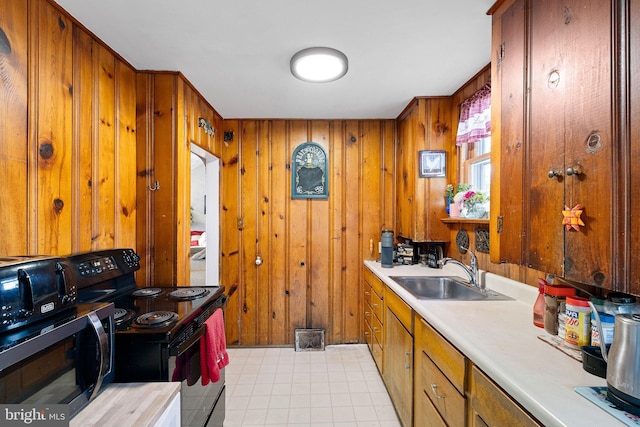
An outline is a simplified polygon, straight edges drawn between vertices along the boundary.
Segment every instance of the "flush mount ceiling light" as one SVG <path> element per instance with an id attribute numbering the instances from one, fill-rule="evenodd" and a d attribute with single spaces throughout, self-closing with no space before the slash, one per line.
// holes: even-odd
<path id="1" fill-rule="evenodd" d="M 344 76 L 348 69 L 348 59 L 343 53 L 335 49 L 324 47 L 314 47 L 300 50 L 291 58 L 290 67 L 292 74 L 299 79 L 304 81 L 320 83 L 334 81 Z"/>

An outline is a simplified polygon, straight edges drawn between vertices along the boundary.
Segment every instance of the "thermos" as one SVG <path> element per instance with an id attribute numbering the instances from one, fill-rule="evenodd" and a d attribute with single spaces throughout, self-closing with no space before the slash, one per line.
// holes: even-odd
<path id="1" fill-rule="evenodd" d="M 381 237 L 381 266 L 387 268 L 393 267 L 393 256 L 394 238 L 394 234 L 393 230 L 382 230 Z"/>

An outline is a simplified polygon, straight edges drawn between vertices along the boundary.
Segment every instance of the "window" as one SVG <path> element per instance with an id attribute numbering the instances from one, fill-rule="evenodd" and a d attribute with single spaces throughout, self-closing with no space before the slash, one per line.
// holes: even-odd
<path id="1" fill-rule="evenodd" d="M 475 143 L 470 143 L 464 144 L 459 148 L 460 170 L 460 182 L 465 182 L 471 184 L 473 188 L 488 195 L 490 192 L 491 168 L 490 158 L 491 138 L 487 137 Z"/>

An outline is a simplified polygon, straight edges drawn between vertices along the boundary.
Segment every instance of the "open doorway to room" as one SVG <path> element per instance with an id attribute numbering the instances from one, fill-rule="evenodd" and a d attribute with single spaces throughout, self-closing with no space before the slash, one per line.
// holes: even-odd
<path id="1" fill-rule="evenodd" d="M 190 286 L 214 286 L 219 284 L 219 249 L 220 245 L 219 220 L 219 174 L 220 170 L 219 159 L 201 148 L 191 144 L 191 197 L 190 216 L 191 222 L 190 265 L 191 273 Z"/>

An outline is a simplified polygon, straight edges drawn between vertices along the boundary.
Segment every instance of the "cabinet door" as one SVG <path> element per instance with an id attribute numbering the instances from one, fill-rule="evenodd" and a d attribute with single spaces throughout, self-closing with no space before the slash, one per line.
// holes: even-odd
<path id="1" fill-rule="evenodd" d="M 497 171 L 495 177 L 500 181 L 492 183 L 492 190 L 499 190 L 499 198 L 492 197 L 492 204 L 497 203 L 497 208 L 491 210 L 500 220 L 500 229 L 492 226 L 491 249 L 492 263 L 508 262 L 521 265 L 523 261 L 523 241 L 520 237 L 523 231 L 523 209 L 524 191 L 522 185 L 511 185 L 515 183 L 522 183 L 524 179 L 523 169 L 525 146 L 524 126 L 525 120 L 525 77 L 524 73 L 526 56 L 526 0 L 518 0 L 502 13 L 493 17 L 493 52 L 492 119 L 495 123 L 492 132 L 492 166 Z"/>
<path id="2" fill-rule="evenodd" d="M 630 181 L 628 187 L 630 192 L 625 202 L 619 204 L 620 219 L 619 223 L 627 226 L 631 231 L 624 235 L 628 237 L 628 243 L 624 245 L 627 250 L 625 258 L 620 257 L 623 270 L 630 275 L 623 281 L 629 285 L 623 290 L 640 296 L 640 265 L 637 261 L 637 256 L 640 252 L 640 218 L 636 215 L 631 215 L 630 213 L 640 212 L 640 199 L 637 195 L 640 189 L 640 176 L 637 172 L 637 166 L 640 162 L 640 106 L 640 55 L 636 54 L 640 51 L 640 0 L 630 0 L 629 5 L 629 26 L 628 30 L 629 38 L 628 48 L 630 53 L 637 53 L 628 55 L 629 61 L 627 65 L 630 71 L 627 91 L 631 102 L 629 110 L 631 127 L 622 158 L 627 159 L 626 167 L 622 169 L 625 176 L 629 177 Z M 630 156 L 624 156 L 625 150 L 629 150 Z M 625 241 L 620 236 L 619 241 Z M 629 212 L 624 211 L 629 208 Z"/>
<path id="3" fill-rule="evenodd" d="M 411 426 L 412 420 L 413 388 L 413 338 L 390 308 L 387 308 L 385 319 L 385 362 L 384 377 L 389 393 L 403 426 Z"/>
<path id="4" fill-rule="evenodd" d="M 611 178 L 612 156 L 612 57 L 611 14 L 612 6 L 610 2 L 577 0 L 539 0 L 531 2 L 530 71 L 530 129 L 528 177 L 529 181 L 528 222 L 529 249 L 528 265 L 536 269 L 561 275 L 569 279 L 598 286 L 611 286 L 607 279 L 611 278 L 611 214 L 613 187 Z M 577 230 L 563 226 L 563 209 L 582 206 L 582 219 L 586 225 Z"/>

